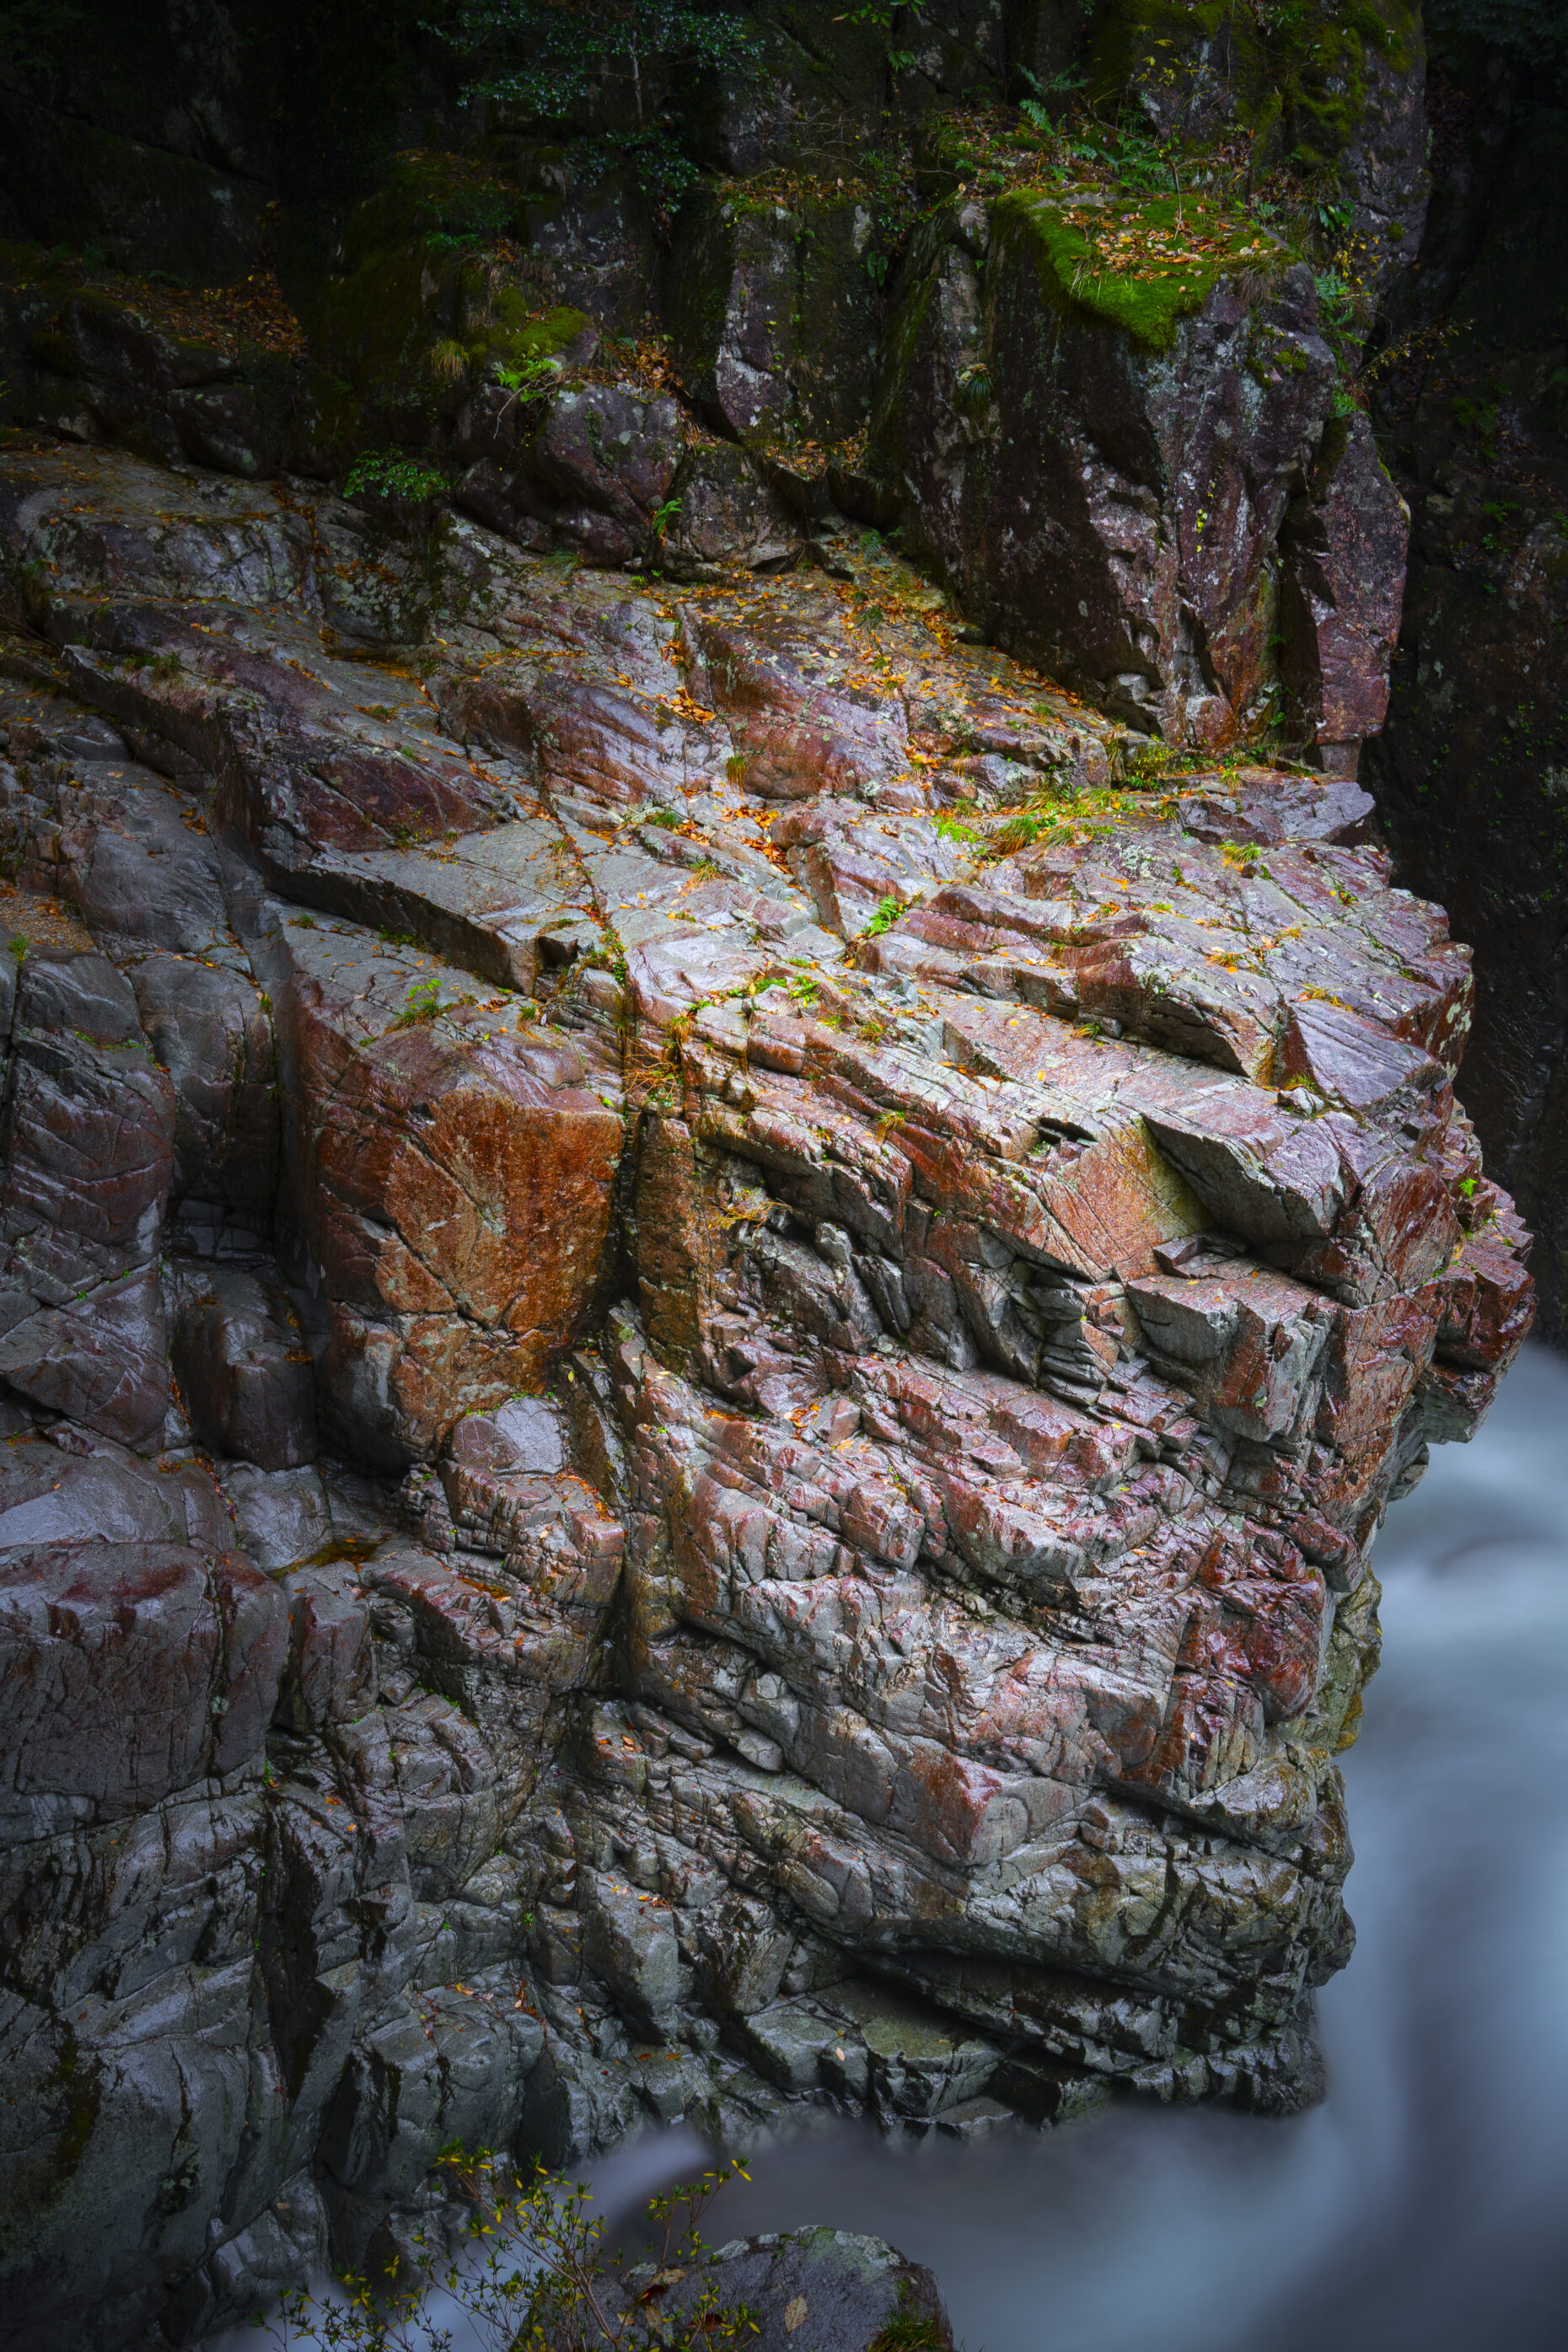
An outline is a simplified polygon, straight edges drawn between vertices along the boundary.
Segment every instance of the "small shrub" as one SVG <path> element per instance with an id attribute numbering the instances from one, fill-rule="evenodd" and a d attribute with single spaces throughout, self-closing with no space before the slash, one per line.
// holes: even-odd
<path id="1" fill-rule="evenodd" d="M 530 2181 L 485 2150 L 468 2156 L 456 2144 L 439 2155 L 436 2177 L 468 2210 L 468 2251 L 447 2263 L 423 2240 L 418 2246 L 423 2274 L 409 2280 L 395 2269 L 379 2286 L 356 2274 L 344 2275 L 342 2298 L 320 2299 L 302 2289 L 284 2297 L 270 2319 L 258 2322 L 283 2347 L 316 2345 L 353 2352 L 453 2352 L 453 2332 L 426 2321 L 421 2309 L 427 2286 L 437 2284 L 458 2303 L 469 2324 L 463 2339 L 491 2352 L 701 2352 L 702 2347 L 752 2344 L 761 2331 L 747 2305 L 722 2305 L 708 2283 L 679 2315 L 660 2309 L 667 2292 L 697 2266 L 707 2251 L 697 2226 L 712 2200 L 731 2179 L 749 2177 L 738 2164 L 706 2173 L 699 2181 L 648 2201 L 654 2244 L 650 2264 L 604 2250 L 605 2220 L 589 2212 L 591 2189 L 553 2177 L 540 2166 Z M 928 2338 L 900 2336 L 889 2339 L 889 2352 L 919 2352 Z"/>
<path id="2" fill-rule="evenodd" d="M 902 901 L 890 896 L 882 898 L 860 936 L 870 938 L 879 937 L 889 931 L 902 917 L 906 910 Z"/>
<path id="3" fill-rule="evenodd" d="M 526 355 L 513 362 L 497 365 L 492 371 L 495 381 L 525 403 L 540 398 L 558 385 L 563 371 L 563 361 L 553 356 Z"/>

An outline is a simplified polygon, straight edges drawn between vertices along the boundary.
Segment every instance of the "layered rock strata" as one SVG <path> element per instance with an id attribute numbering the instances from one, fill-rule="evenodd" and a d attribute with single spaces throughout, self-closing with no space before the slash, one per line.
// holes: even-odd
<path id="1" fill-rule="evenodd" d="M 450 515 L 413 542 L 296 480 L 254 488 L 41 442 L 10 453 L 0 505 L 8 629 L 0 663 L 6 1081 L 0 1569 L 4 1650 L 5 2293 L 20 2344 L 189 2339 L 324 2254 L 361 2263 L 397 2245 L 438 2148 L 456 2138 L 574 2158 L 655 2116 L 742 2141 L 811 2104 L 966 2136 L 1007 2113 L 1062 2118 L 1116 2090 L 1281 2109 L 1311 2095 L 1310 1992 L 1350 1952 L 1340 1775 L 1377 1645 L 1372 1538 L 1436 1441 L 1471 1433 L 1530 1320 L 1524 1236 L 1453 1099 L 1471 975 L 1438 910 L 1394 887 L 1353 783 L 1242 765 L 1131 789 L 1121 730 L 1006 656 L 959 640 L 944 603 L 883 548 L 842 540 L 834 572 L 660 583 L 563 563 Z"/>

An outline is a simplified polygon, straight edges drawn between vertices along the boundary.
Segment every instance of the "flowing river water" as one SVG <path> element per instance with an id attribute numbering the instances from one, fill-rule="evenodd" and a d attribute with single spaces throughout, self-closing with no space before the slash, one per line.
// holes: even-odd
<path id="1" fill-rule="evenodd" d="M 1360 1937 L 1351 1965 L 1319 1997 L 1330 2090 L 1321 2106 L 1288 2121 L 1125 2105 L 1047 2136 L 1009 2128 L 973 2146 L 941 2138 L 899 2147 L 848 2124 L 803 2132 L 754 2160 L 752 2183 L 727 2190 L 704 2224 L 708 2240 L 819 2222 L 883 2235 L 937 2271 L 967 2352 L 1531 2352 L 1568 2340 L 1568 1360 L 1530 1349 L 1473 1444 L 1438 1449 L 1424 1484 L 1389 1517 L 1374 1559 L 1384 1586 L 1384 1659 L 1346 1769 L 1356 1860 L 1349 1892 Z M 619 2151 L 596 2170 L 602 2205 L 621 2213 L 701 2163 L 692 2137 L 673 2132 Z M 458 2319 L 458 2352 L 478 2352 Z"/>

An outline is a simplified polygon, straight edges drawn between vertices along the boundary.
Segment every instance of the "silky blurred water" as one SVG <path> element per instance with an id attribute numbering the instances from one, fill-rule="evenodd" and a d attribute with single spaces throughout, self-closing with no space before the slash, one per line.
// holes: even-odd
<path id="1" fill-rule="evenodd" d="M 968 2352 L 1529 2352 L 1568 2340 L 1568 1360 L 1532 1349 L 1513 1371 L 1484 1431 L 1470 1446 L 1438 1449 L 1424 1485 L 1389 1517 L 1374 1559 L 1384 1585 L 1384 1659 L 1346 1768 L 1356 1860 L 1348 1892 L 1360 1938 L 1351 1965 L 1320 1997 L 1330 2092 L 1321 2107 L 1286 2122 L 1128 2106 L 1045 2137 L 1013 2129 L 967 2148 L 942 2139 L 897 2148 L 850 2125 L 804 2134 L 754 2161 L 752 2186 L 728 2189 L 704 2226 L 708 2239 L 819 2222 L 880 2234 L 936 2270 Z M 698 2159 L 689 2137 L 676 2133 L 619 2152 L 598 2169 L 604 2203 L 624 2211 Z"/>

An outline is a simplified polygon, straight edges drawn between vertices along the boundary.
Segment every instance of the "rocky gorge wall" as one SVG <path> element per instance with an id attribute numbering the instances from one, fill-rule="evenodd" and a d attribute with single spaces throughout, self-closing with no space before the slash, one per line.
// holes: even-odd
<path id="1" fill-rule="evenodd" d="M 1393 358 L 1378 396 L 1379 429 L 1416 520 L 1387 730 L 1369 753 L 1365 774 L 1405 880 L 1440 895 L 1478 954 L 1477 1027 L 1461 1088 L 1496 1168 L 1519 1196 L 1540 1240 L 1536 1267 L 1545 1331 L 1560 1339 L 1565 1324 L 1564 965 L 1562 802 L 1568 714 L 1564 548 L 1568 490 L 1568 290 L 1563 281 L 1564 212 L 1558 162 L 1567 132 L 1560 33 L 1556 77 L 1523 57 L 1461 51 L 1437 78 L 1436 200 L 1417 269 L 1398 289 L 1387 329 Z"/>
<path id="2" fill-rule="evenodd" d="M 0 452 L 0 1003 L 6 1042 L 0 1469 L 6 2297 L 20 2344 L 189 2344 L 321 2262 L 379 2265 L 440 2212 L 430 2168 L 454 2139 L 565 2164 L 656 2118 L 739 2146 L 821 2106 L 966 2137 L 1011 2114 L 1051 2124 L 1120 2094 L 1285 2111 L 1316 2094 L 1310 1994 L 1350 1954 L 1340 1773 L 1378 1649 L 1372 1540 L 1434 1443 L 1471 1433 L 1531 1321 L 1526 1235 L 1455 1097 L 1473 980 L 1439 908 L 1394 885 L 1354 753 L 1382 719 L 1404 578 L 1405 515 L 1322 327 L 1312 268 L 1213 189 L 1124 204 L 1094 159 L 999 142 L 1010 58 L 1049 69 L 1059 23 L 975 12 L 910 68 L 801 10 L 767 16 L 773 78 L 706 92 L 709 173 L 661 231 L 620 184 L 563 191 L 521 150 L 405 150 L 375 190 L 296 199 L 297 255 L 339 204 L 335 268 L 296 261 L 299 310 L 211 307 L 68 256 L 27 259 L 5 299 L 28 416 Z M 1342 150 L 1371 227 L 1419 223 L 1419 55 L 1390 16 Z M 847 106 L 908 100 L 921 217 L 902 232 L 870 177 L 840 194 L 824 65 Z M 1187 89 L 1226 129 L 1251 72 L 1205 26 Z M 1311 91 L 1297 76 L 1270 100 L 1307 137 Z M 1124 277 L 1100 236 L 1143 238 Z"/>

